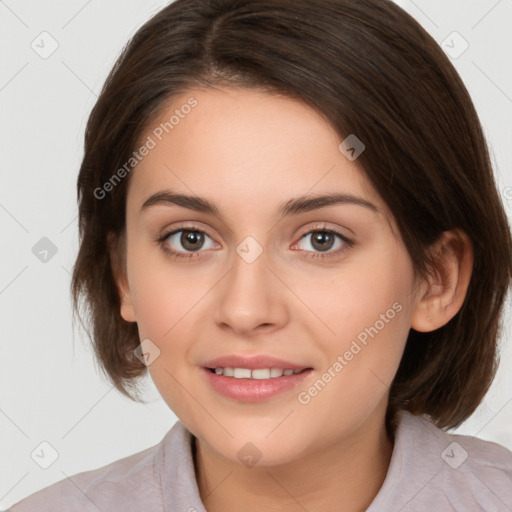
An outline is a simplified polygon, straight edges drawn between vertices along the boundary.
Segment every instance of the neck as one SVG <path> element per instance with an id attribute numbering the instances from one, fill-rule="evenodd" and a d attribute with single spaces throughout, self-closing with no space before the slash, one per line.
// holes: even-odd
<path id="1" fill-rule="evenodd" d="M 194 456 L 196 476 L 201 499 L 208 512 L 259 512 L 263 510 L 279 510 L 285 512 L 295 512 L 302 509 L 311 512 L 331 509 L 343 512 L 358 512 L 366 510 L 376 496 L 386 477 L 394 445 L 394 434 L 386 425 L 385 418 L 382 414 L 378 419 L 359 428 L 354 435 L 340 440 L 324 449 L 301 457 L 282 465 L 246 467 L 228 460 L 212 450 L 209 446 L 194 437 Z"/>

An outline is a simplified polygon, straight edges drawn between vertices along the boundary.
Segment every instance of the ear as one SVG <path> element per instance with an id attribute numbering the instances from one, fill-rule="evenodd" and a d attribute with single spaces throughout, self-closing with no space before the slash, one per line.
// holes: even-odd
<path id="1" fill-rule="evenodd" d="M 429 332 L 441 327 L 450 321 L 461 308 L 468 288 L 473 268 L 474 256 L 472 244 L 466 233 L 458 229 L 444 232 L 432 247 L 432 256 L 434 263 L 427 280 L 423 281 L 419 290 L 411 319 L 411 327 L 420 332 Z"/>
<path id="2" fill-rule="evenodd" d="M 123 319 L 128 322 L 135 322 L 136 318 L 126 272 L 126 246 L 124 233 L 118 236 L 110 231 L 107 236 L 107 244 L 114 278 L 118 291 L 121 305 L 120 310 L 120 314 Z"/>

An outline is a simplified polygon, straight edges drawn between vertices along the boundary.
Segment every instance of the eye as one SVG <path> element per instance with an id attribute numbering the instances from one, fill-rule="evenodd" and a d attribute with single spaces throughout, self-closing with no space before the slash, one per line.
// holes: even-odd
<path id="1" fill-rule="evenodd" d="M 213 247 L 213 241 L 204 231 L 193 228 L 186 229 L 182 228 L 165 234 L 157 240 L 165 252 L 176 258 L 191 258 L 196 256 L 194 253 L 200 252 L 201 249 L 209 249 Z M 205 241 L 207 239 L 211 241 L 205 248 Z"/>
<path id="2" fill-rule="evenodd" d="M 201 257 L 202 249 L 210 249 L 220 247 L 204 231 L 194 227 L 182 226 L 181 228 L 168 232 L 156 239 L 163 251 L 171 257 L 177 259 L 185 258 L 186 259 Z M 309 253 L 307 257 L 320 258 L 326 258 L 338 256 L 353 246 L 354 242 L 343 234 L 335 230 L 324 227 L 319 227 L 301 235 L 300 241 L 293 246 L 292 249 L 299 245 L 299 249 Z M 306 240 L 305 247 L 300 247 L 302 240 Z"/>
<path id="3" fill-rule="evenodd" d="M 354 245 L 354 242 L 336 230 L 325 228 L 317 228 L 306 233 L 301 236 L 301 240 L 306 240 L 306 242 L 301 249 L 310 252 L 319 251 L 309 256 L 313 257 L 330 257 L 332 255 L 338 255 Z"/>

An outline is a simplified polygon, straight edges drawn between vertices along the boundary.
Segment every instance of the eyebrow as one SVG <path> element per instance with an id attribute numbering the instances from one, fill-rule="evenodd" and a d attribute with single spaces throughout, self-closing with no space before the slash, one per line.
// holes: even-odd
<path id="1" fill-rule="evenodd" d="M 325 207 L 335 205 L 351 204 L 367 208 L 376 213 L 380 212 L 379 208 L 368 200 L 350 194 L 342 193 L 334 193 L 330 194 L 313 196 L 303 196 L 291 199 L 281 205 L 278 212 L 283 217 L 311 211 Z M 197 196 L 192 196 L 173 192 L 169 190 L 163 190 L 152 195 L 145 201 L 140 210 L 140 213 L 156 205 L 174 205 L 200 212 L 208 213 L 220 217 L 220 212 L 216 205 L 205 198 Z"/>

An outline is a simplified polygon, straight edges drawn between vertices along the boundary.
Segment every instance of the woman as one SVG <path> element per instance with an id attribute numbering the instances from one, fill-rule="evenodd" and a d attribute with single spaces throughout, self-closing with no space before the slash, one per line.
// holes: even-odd
<path id="1" fill-rule="evenodd" d="M 136 400 L 136 381 L 148 371 L 161 395 L 179 419 L 160 444 L 106 466 L 65 479 L 15 504 L 13 512 L 59 508 L 67 510 L 312 511 L 332 509 L 345 511 L 502 510 L 512 509 L 512 453 L 498 444 L 442 431 L 458 426 L 481 404 L 496 371 L 500 317 L 512 273 L 510 229 L 497 191 L 481 125 L 465 86 L 438 45 L 410 16 L 391 2 L 380 0 L 250 0 L 177 0 L 148 21 L 134 36 L 116 63 L 90 116 L 78 183 L 80 246 L 72 282 L 77 313 L 81 304 L 99 362 L 118 390 Z"/>

